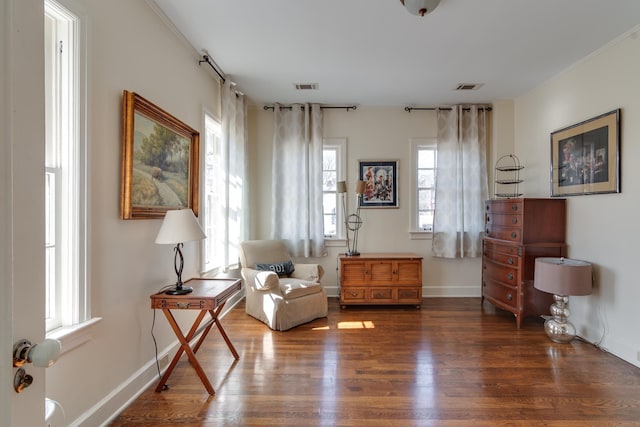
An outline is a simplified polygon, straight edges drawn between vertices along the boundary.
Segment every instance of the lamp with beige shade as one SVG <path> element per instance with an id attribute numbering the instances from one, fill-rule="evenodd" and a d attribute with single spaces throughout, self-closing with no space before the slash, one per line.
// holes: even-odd
<path id="1" fill-rule="evenodd" d="M 553 294 L 554 303 L 551 307 L 551 317 L 545 321 L 545 331 L 552 341 L 559 343 L 568 343 L 576 337 L 576 331 L 574 325 L 567 320 L 569 315 L 568 302 L 570 294 L 577 297 L 592 294 L 592 265 L 588 262 L 566 258 L 539 257 L 535 261 L 534 287 L 542 291 Z"/>

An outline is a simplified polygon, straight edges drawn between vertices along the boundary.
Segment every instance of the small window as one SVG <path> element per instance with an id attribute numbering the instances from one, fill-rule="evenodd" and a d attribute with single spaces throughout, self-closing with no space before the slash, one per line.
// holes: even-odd
<path id="1" fill-rule="evenodd" d="M 324 236 L 328 239 L 337 239 L 344 238 L 344 227 L 341 226 L 344 221 L 339 198 L 340 197 L 336 192 L 336 183 L 345 179 L 346 153 L 346 139 L 324 139 L 323 150 L 323 203 L 324 225 Z"/>
<path id="2" fill-rule="evenodd" d="M 412 232 L 431 233 L 433 230 L 433 222 L 435 206 L 435 185 L 437 158 L 436 143 L 436 139 L 415 139 L 411 141 L 412 159 L 414 159 L 414 170 L 413 168 L 414 181 L 412 219 Z"/>

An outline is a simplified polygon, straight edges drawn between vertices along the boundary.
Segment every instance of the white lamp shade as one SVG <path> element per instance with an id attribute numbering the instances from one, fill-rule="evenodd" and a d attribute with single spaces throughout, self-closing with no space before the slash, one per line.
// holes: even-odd
<path id="1" fill-rule="evenodd" d="M 156 244 L 176 244 L 191 241 L 204 239 L 206 236 L 199 224 L 192 210 L 190 209 L 183 209 L 179 210 L 171 210 L 167 211 L 155 241 Z"/>
<path id="2" fill-rule="evenodd" d="M 347 191 L 346 181 L 338 181 L 336 184 L 336 192 L 339 193 L 346 193 Z"/>
<path id="3" fill-rule="evenodd" d="M 588 262 L 564 258 L 539 257 L 535 261 L 534 288 L 557 295 L 568 296 L 580 296 L 592 294 L 592 265 Z"/>

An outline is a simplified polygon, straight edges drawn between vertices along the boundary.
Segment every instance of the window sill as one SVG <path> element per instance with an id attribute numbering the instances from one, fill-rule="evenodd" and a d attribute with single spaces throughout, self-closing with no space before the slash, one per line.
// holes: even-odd
<path id="1" fill-rule="evenodd" d="M 338 238 L 325 238 L 325 246 L 330 247 L 346 247 L 347 243 L 346 239 Z"/>
<path id="2" fill-rule="evenodd" d="M 424 231 L 411 231 L 410 233 L 409 231 L 410 240 L 432 240 L 433 234 L 432 232 Z"/>
<path id="3" fill-rule="evenodd" d="M 61 327 L 53 330 L 47 333 L 47 338 L 58 339 L 61 343 L 61 355 L 88 341 L 93 337 L 91 333 L 93 326 L 102 321 L 102 317 L 96 317 L 75 325 Z"/>

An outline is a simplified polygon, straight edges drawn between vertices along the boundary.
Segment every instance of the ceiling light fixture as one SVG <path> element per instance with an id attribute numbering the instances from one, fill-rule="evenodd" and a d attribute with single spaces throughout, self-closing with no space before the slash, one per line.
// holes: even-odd
<path id="1" fill-rule="evenodd" d="M 423 16 L 433 11 L 439 4 L 441 0 L 399 0 L 409 12 L 415 15 Z"/>

